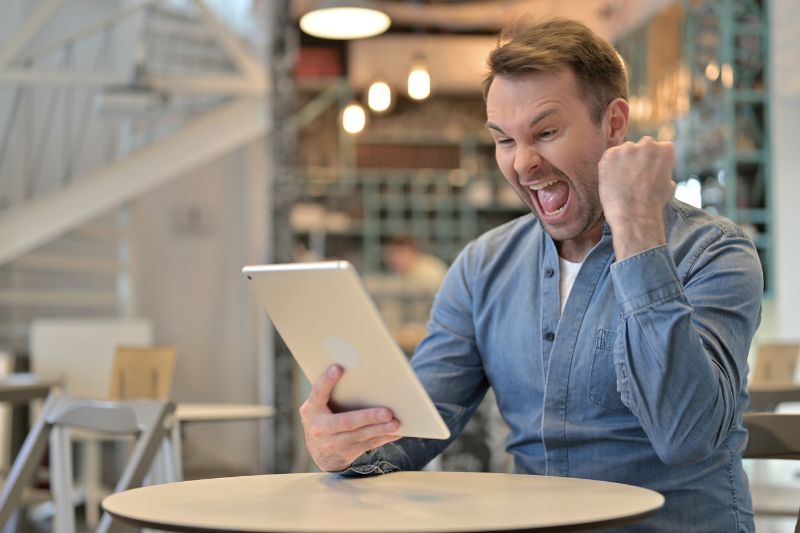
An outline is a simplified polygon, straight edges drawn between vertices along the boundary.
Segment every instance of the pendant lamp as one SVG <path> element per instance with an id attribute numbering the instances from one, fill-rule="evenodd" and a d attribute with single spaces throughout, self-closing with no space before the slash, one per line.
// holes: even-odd
<path id="1" fill-rule="evenodd" d="M 391 19 L 386 13 L 378 9 L 368 0 L 322 0 L 315 8 L 302 16 L 299 23 L 302 30 L 306 33 L 316 37 L 328 39 L 345 40 L 365 38 L 375 36 L 385 32 L 391 26 Z"/>

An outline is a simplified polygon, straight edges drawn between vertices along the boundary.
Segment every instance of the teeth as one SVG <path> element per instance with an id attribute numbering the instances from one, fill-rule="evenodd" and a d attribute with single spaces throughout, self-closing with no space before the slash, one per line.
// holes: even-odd
<path id="1" fill-rule="evenodd" d="M 552 212 L 545 212 L 546 215 L 551 216 L 555 216 L 561 214 L 566 206 L 566 205 Z"/>
<path id="2" fill-rule="evenodd" d="M 537 191 L 548 187 L 556 183 L 557 180 L 553 180 L 546 182 L 533 185 L 532 184 L 529 188 L 532 190 Z"/>

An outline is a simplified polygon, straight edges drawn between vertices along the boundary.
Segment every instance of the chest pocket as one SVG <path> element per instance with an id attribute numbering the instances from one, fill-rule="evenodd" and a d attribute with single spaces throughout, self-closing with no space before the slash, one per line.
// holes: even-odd
<path id="1" fill-rule="evenodd" d="M 591 369 L 589 388 L 589 397 L 592 402 L 603 407 L 616 412 L 630 414 L 630 409 L 622 402 L 613 361 L 613 349 L 618 335 L 616 331 L 604 329 L 598 329 Z M 625 370 L 619 368 L 621 372 Z"/>

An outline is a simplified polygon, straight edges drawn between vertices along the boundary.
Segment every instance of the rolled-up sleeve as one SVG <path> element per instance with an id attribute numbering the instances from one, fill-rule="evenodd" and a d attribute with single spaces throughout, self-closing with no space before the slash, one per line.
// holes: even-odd
<path id="1" fill-rule="evenodd" d="M 350 475 L 387 473 L 396 470 L 416 470 L 423 467 L 446 448 L 463 430 L 471 416 L 478 407 L 489 386 L 475 341 L 471 291 L 470 257 L 474 250 L 469 244 L 451 266 L 434 301 L 428 326 L 428 334 L 418 347 L 412 360 L 412 366 L 451 433 L 448 440 L 409 438 L 404 438 L 362 455 L 345 473 Z"/>
<path id="2" fill-rule="evenodd" d="M 623 334 L 618 336 L 614 350 L 614 361 L 622 400 L 638 418 L 661 460 L 672 466 L 702 461 L 721 445 L 735 424 L 740 393 L 746 385 L 748 351 L 760 318 L 763 278 L 759 259 L 752 242 L 736 228 L 725 228 L 707 237 L 687 259 L 682 278 L 667 245 L 651 249 L 612 265 L 611 271 L 615 294 L 622 318 Z"/>

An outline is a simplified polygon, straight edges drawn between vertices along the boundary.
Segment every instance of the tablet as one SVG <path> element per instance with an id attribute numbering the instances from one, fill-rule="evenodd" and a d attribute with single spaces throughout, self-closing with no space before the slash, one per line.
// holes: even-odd
<path id="1" fill-rule="evenodd" d="M 313 383 L 330 364 L 337 363 L 346 370 L 333 392 L 331 407 L 338 412 L 378 406 L 390 408 L 401 424 L 397 434 L 405 436 L 441 439 L 449 438 L 450 433 L 430 398 L 414 372 L 407 357 L 401 350 L 389 332 L 374 303 L 366 291 L 355 268 L 348 261 L 328 261 L 324 262 L 245 266 L 242 271 L 252 290 L 308 379 Z"/>

